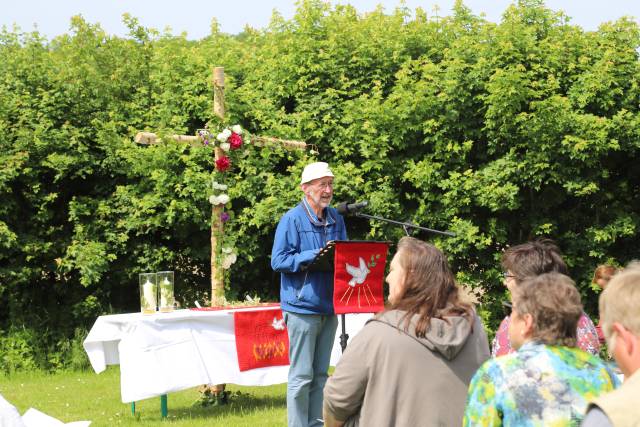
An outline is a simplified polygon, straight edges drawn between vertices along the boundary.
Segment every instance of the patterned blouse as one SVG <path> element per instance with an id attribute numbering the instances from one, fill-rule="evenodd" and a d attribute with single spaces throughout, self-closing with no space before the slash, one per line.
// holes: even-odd
<path id="1" fill-rule="evenodd" d="M 560 346 L 548 346 L 535 342 L 527 342 L 516 352 L 506 356 L 490 359 L 484 363 L 474 376 L 470 384 L 463 426 L 553 426 L 557 427 L 578 426 L 584 416 L 588 402 L 600 394 L 610 391 L 619 386 L 619 380 L 613 372 L 601 359 L 578 349 Z"/>
<path id="2" fill-rule="evenodd" d="M 577 347 L 593 355 L 598 355 L 600 350 L 600 343 L 596 329 L 593 323 L 584 311 L 577 324 Z M 492 349 L 491 353 L 493 357 L 509 354 L 514 352 L 510 344 L 508 336 L 508 330 L 510 322 L 510 318 L 508 315 L 501 323 L 492 342 Z"/>

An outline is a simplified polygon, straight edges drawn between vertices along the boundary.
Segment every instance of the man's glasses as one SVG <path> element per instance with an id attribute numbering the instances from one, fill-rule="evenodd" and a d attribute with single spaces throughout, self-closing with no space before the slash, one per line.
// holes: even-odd
<path id="1" fill-rule="evenodd" d="M 320 189 L 333 188 L 333 183 L 331 182 L 319 182 L 315 184 L 315 187 Z"/>

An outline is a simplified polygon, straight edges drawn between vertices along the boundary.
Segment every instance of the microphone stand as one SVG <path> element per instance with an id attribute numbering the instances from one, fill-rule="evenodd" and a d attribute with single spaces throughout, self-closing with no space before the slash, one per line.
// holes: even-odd
<path id="1" fill-rule="evenodd" d="M 413 228 L 437 234 L 446 236 L 455 237 L 456 235 L 455 233 L 447 231 L 442 231 L 428 228 L 420 226 L 410 223 L 397 221 L 377 216 L 365 214 L 358 212 L 353 213 L 354 217 L 359 217 L 377 220 L 394 224 L 402 226 L 408 236 L 409 234 L 408 228 Z"/>

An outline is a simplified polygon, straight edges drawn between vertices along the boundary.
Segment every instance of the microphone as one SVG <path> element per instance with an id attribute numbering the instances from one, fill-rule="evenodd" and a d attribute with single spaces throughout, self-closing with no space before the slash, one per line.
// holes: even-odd
<path id="1" fill-rule="evenodd" d="M 351 215 L 355 214 L 362 209 L 368 205 L 368 201 L 361 201 L 363 202 L 351 203 L 343 202 L 339 203 L 336 207 L 337 212 L 342 215 Z"/>

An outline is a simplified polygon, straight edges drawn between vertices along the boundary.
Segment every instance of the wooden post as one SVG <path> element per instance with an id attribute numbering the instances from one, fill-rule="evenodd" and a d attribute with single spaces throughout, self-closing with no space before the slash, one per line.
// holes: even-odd
<path id="1" fill-rule="evenodd" d="M 222 236 L 224 231 L 223 224 L 220 218 L 223 209 L 223 205 L 212 205 L 211 234 L 211 307 L 218 306 L 224 304 L 224 270 L 218 267 L 217 263 L 218 245 L 217 236 Z M 213 112 L 222 122 L 224 119 L 225 112 L 224 99 L 224 67 L 215 67 L 213 71 L 213 79 L 214 97 Z M 211 387 L 214 394 L 217 398 L 219 402 L 224 402 L 225 392 L 225 384 L 218 384 Z M 217 145 L 214 150 L 215 154 L 215 160 L 217 160 L 225 154 Z"/>
<path id="2" fill-rule="evenodd" d="M 212 205 L 211 232 L 211 305 L 216 306 L 221 305 L 224 300 L 224 269 L 218 268 L 217 261 L 218 247 L 219 243 L 217 237 L 222 235 L 224 231 L 222 222 L 220 216 L 223 210 L 223 205 Z M 224 67 L 215 67 L 213 71 L 213 77 L 214 99 L 213 109 L 214 113 L 221 121 L 224 120 L 225 111 L 224 100 Z M 215 160 L 221 158 L 224 154 L 220 147 L 215 147 Z"/>

